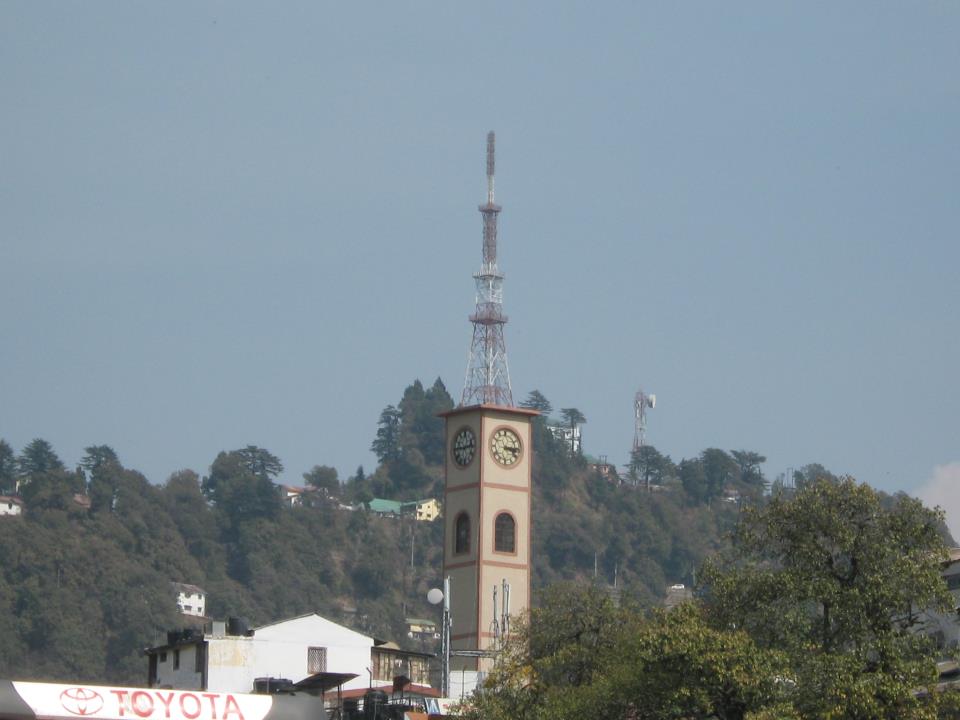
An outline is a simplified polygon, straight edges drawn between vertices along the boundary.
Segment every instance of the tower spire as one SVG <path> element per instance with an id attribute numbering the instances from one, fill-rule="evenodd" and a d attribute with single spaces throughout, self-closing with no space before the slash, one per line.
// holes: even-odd
<path id="1" fill-rule="evenodd" d="M 494 202 L 495 144 L 495 134 L 491 130 L 487 137 L 487 203 L 478 207 L 483 219 L 483 242 L 482 265 L 480 271 L 473 276 L 476 284 L 476 310 L 470 317 L 474 329 L 463 392 L 460 405 L 491 404 L 512 407 L 513 403 L 503 331 L 503 325 L 509 320 L 502 310 L 502 294 L 503 276 L 497 268 L 497 240 L 498 218 L 501 207 Z"/>

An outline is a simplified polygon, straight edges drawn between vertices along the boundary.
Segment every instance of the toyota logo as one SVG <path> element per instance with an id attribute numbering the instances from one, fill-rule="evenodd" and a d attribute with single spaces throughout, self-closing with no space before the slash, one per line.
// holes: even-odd
<path id="1" fill-rule="evenodd" d="M 63 691 L 60 696 L 62 707 L 68 712 L 74 715 L 81 716 L 87 716 L 95 714 L 103 708 L 104 702 L 102 696 L 97 692 L 87 688 L 75 687 L 77 688 L 69 688 Z"/>

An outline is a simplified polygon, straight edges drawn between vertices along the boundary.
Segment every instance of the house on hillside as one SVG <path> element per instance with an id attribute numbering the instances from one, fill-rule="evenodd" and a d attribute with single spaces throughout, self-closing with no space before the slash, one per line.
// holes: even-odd
<path id="1" fill-rule="evenodd" d="M 351 673 L 358 676 L 343 685 L 343 689 L 366 688 L 375 683 L 391 683 L 396 676 L 403 675 L 418 685 L 429 686 L 429 661 L 433 655 L 401 650 L 397 645 L 374 639 L 312 613 L 250 629 L 243 622 L 234 618 L 227 622 L 212 622 L 203 631 L 189 630 L 168 633 L 166 644 L 145 650 L 148 660 L 148 683 L 150 687 L 219 692 L 252 692 L 256 680 L 273 677 L 297 682 L 320 672 Z"/>
<path id="2" fill-rule="evenodd" d="M 373 498 L 367 505 L 371 512 L 381 517 L 389 517 L 393 518 L 401 516 L 403 509 L 403 503 L 397 501 L 379 498 Z"/>
<path id="3" fill-rule="evenodd" d="M 4 496 L 0 495 L 0 516 L 20 516 L 23 512 L 24 503 L 21 498 L 16 496 Z"/>
<path id="4" fill-rule="evenodd" d="M 587 457 L 588 469 L 596 473 L 606 480 L 612 482 L 619 482 L 619 478 L 615 466 L 607 461 L 607 456 L 603 455 L 597 459 Z"/>
<path id="5" fill-rule="evenodd" d="M 198 586 L 174 582 L 171 584 L 176 595 L 176 601 L 178 608 L 182 614 L 197 617 L 205 617 L 205 608 L 206 592 Z"/>
<path id="6" fill-rule="evenodd" d="M 569 447 L 572 453 L 576 454 L 580 452 L 582 447 L 581 440 L 581 429 L 578 424 L 572 427 L 558 423 L 548 419 L 546 427 L 555 439 L 561 441 L 565 446 Z"/>
<path id="7" fill-rule="evenodd" d="M 437 625 L 435 621 L 427 619 L 415 618 L 406 618 L 405 623 L 408 629 L 407 636 L 412 639 L 430 641 L 440 639 L 440 634 L 437 630 Z"/>
<path id="8" fill-rule="evenodd" d="M 676 583 L 667 587 L 664 600 L 664 606 L 668 611 L 683 603 L 693 600 L 694 595 L 692 589 L 687 587 L 681 583 Z"/>
<path id="9" fill-rule="evenodd" d="M 431 522 L 439 517 L 441 512 L 439 502 L 434 498 L 427 499 L 405 503 L 405 507 L 409 507 L 413 513 L 416 520 Z"/>
<path id="10" fill-rule="evenodd" d="M 412 517 L 418 521 L 434 521 L 440 514 L 440 506 L 438 501 L 434 498 L 415 501 L 403 502 L 378 498 L 374 498 L 368 504 L 369 510 L 379 516 L 393 518 L 407 516 Z"/>
<path id="11" fill-rule="evenodd" d="M 288 507 L 295 507 L 302 504 L 302 495 L 305 489 L 306 488 L 281 484 L 278 486 L 281 499 Z"/>

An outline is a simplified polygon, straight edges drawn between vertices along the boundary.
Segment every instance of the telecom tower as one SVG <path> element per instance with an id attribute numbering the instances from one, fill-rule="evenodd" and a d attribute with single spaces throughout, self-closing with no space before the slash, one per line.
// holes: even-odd
<path id="1" fill-rule="evenodd" d="M 635 432 L 633 444 L 633 451 L 635 452 L 645 444 L 646 421 L 646 408 L 655 409 L 656 397 L 654 394 L 646 394 L 642 389 L 637 391 L 634 404 L 635 412 Z"/>
<path id="2" fill-rule="evenodd" d="M 502 208 L 494 202 L 495 134 L 491 130 L 487 137 L 487 175 L 488 191 L 486 204 L 478 206 L 483 218 L 483 259 L 481 270 L 473 276 L 476 284 L 476 310 L 470 317 L 474 329 L 463 391 L 460 406 L 487 404 L 509 407 L 513 407 L 513 402 L 503 330 L 508 318 L 502 311 L 502 294 L 503 276 L 497 268 L 497 238 L 498 216 Z"/>

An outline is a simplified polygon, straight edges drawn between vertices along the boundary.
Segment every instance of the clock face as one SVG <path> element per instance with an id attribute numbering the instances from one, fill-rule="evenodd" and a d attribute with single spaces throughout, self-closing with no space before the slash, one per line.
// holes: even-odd
<path id="1" fill-rule="evenodd" d="M 517 463 L 520 458 L 522 446 L 519 436 L 512 430 L 508 428 L 500 428 L 495 431 L 491 437 L 490 442 L 490 449 L 496 461 L 505 466 L 512 466 Z"/>
<path id="2" fill-rule="evenodd" d="M 466 467 L 471 463 L 474 457 L 476 449 L 476 440 L 473 431 L 469 428 L 462 428 L 455 436 L 453 440 L 451 449 L 453 458 L 456 464 L 461 467 Z"/>

